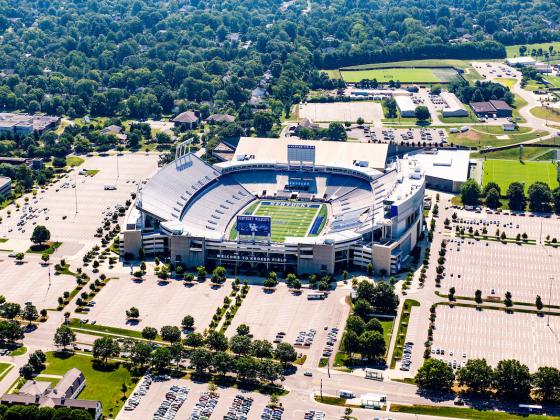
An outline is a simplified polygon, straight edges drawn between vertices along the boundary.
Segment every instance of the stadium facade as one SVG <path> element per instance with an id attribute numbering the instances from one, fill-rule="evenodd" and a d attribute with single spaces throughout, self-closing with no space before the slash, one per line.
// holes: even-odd
<path id="1" fill-rule="evenodd" d="M 120 236 L 120 253 L 138 257 L 141 248 L 148 255 L 158 255 L 189 266 L 225 266 L 235 272 L 266 271 L 304 273 L 334 273 L 344 269 L 366 269 L 371 262 L 377 272 L 394 273 L 399 271 L 418 241 L 423 228 L 422 210 L 425 185 L 424 170 L 413 156 L 387 161 L 387 144 L 314 141 L 289 139 L 241 138 L 232 160 L 211 165 L 186 150 L 186 145 L 178 146 L 175 160 L 160 169 L 139 191 Z M 267 215 L 272 207 L 288 217 L 279 219 Z M 304 211 L 305 217 L 295 212 L 290 216 L 289 206 Z"/>

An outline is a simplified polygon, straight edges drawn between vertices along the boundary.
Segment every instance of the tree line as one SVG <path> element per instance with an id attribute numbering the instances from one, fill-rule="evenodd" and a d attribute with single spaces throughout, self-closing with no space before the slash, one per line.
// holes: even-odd
<path id="1" fill-rule="evenodd" d="M 529 210 L 533 212 L 549 212 L 553 211 L 560 215 L 560 186 L 551 191 L 549 184 L 539 181 L 535 182 L 529 186 L 526 194 L 524 185 L 519 182 L 514 182 L 509 185 L 507 191 L 503 194 L 499 185 L 494 182 L 489 182 L 482 188 L 474 179 L 468 179 L 461 187 L 460 195 L 463 204 L 474 206 L 484 203 L 489 207 L 494 209 L 501 206 L 501 198 L 504 197 L 507 201 L 509 209 L 516 211 L 525 211 L 528 205 Z"/>
<path id="2" fill-rule="evenodd" d="M 430 358 L 425 360 L 415 377 L 416 384 L 421 388 L 426 389 L 449 392 L 454 383 L 465 388 L 467 393 L 479 395 L 496 396 L 504 400 L 523 401 L 528 401 L 533 393 L 538 400 L 545 402 L 557 402 L 560 398 L 560 370 L 553 367 L 539 367 L 536 372 L 531 373 L 527 365 L 513 359 L 499 361 L 494 369 L 483 359 L 471 359 L 462 367 L 455 372 L 444 360 Z"/>

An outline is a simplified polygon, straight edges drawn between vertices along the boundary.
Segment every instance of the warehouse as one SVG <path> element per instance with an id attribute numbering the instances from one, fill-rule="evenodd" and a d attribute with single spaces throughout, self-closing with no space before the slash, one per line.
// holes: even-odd
<path id="1" fill-rule="evenodd" d="M 442 92 L 440 96 L 447 105 L 442 111 L 442 117 L 467 117 L 468 113 L 465 107 L 457 97 L 454 93 L 448 92 Z"/>
<path id="2" fill-rule="evenodd" d="M 415 113 L 416 107 L 412 100 L 409 96 L 396 96 L 395 99 L 400 115 L 405 118 L 410 117 L 415 117 Z"/>
<path id="3" fill-rule="evenodd" d="M 413 159 L 418 161 L 425 172 L 426 186 L 433 189 L 455 193 L 459 192 L 462 184 L 468 179 L 469 173 L 469 160 L 470 152 L 463 150 L 429 150 L 409 156 L 409 159 Z"/>
<path id="4" fill-rule="evenodd" d="M 529 57 L 517 57 L 515 58 L 510 58 L 506 59 L 506 63 L 510 66 L 526 67 L 527 66 L 534 66 L 536 62 L 533 58 Z"/>

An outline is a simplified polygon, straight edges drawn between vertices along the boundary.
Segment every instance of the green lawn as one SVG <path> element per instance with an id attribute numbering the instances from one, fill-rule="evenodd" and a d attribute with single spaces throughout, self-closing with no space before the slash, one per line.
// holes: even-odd
<path id="1" fill-rule="evenodd" d="M 51 352 L 47 352 L 46 368 L 41 374 L 64 375 L 70 368 L 78 368 L 84 375 L 86 379 L 86 386 L 79 396 L 79 399 L 88 399 L 101 401 L 103 408 L 103 414 L 108 417 L 114 418 L 124 403 L 123 394 L 121 390 L 123 382 L 128 386 L 127 396 L 130 394 L 137 381 L 123 365 L 111 362 L 107 366 L 103 366 L 91 357 L 83 355 L 76 355 Z"/>
<path id="2" fill-rule="evenodd" d="M 103 336 L 109 334 L 118 335 L 126 337 L 143 339 L 140 331 L 119 328 L 100 325 L 95 324 L 95 325 L 80 323 L 79 319 L 73 318 L 69 322 L 70 328 L 77 329 L 77 328 L 89 331 L 91 331 L 92 335 L 98 335 Z M 156 340 L 160 339 L 159 335 Z"/>
<path id="3" fill-rule="evenodd" d="M 67 166 L 73 167 L 80 166 L 84 161 L 85 160 L 81 158 L 76 156 L 69 156 L 66 158 L 66 162 Z"/>
<path id="4" fill-rule="evenodd" d="M 425 68 L 389 68 L 386 69 L 351 70 L 353 71 L 341 70 L 340 72 L 345 82 L 355 83 L 365 79 L 375 79 L 382 83 L 386 83 L 392 80 L 404 83 L 437 83 L 447 81 L 447 79 L 438 76 L 433 69 Z"/>
<path id="5" fill-rule="evenodd" d="M 525 416 L 512 414 L 503 412 L 491 411 L 483 411 L 467 408 L 449 407 L 439 406 L 417 405 L 409 405 L 391 404 L 390 411 L 430 416 L 451 417 L 455 418 L 481 420 L 511 420 L 516 419 L 520 420 L 524 419 L 529 420 L 559 419 L 560 417 L 552 416 L 526 415 Z"/>
<path id="6" fill-rule="evenodd" d="M 21 346 L 17 348 L 10 352 L 10 356 L 14 356 L 12 357 L 24 355 L 27 351 L 27 349 L 25 346 Z"/>
<path id="7" fill-rule="evenodd" d="M 526 161 L 522 163 L 517 160 L 490 160 L 484 161 L 484 166 L 483 183 L 484 185 L 492 181 L 498 183 L 503 194 L 512 182 L 524 182 L 526 191 L 531 184 L 537 181 L 541 181 L 547 183 L 552 189 L 558 186 L 556 165 L 550 162 L 540 162 Z"/>
<path id="8" fill-rule="evenodd" d="M 85 171 L 85 174 L 88 176 L 92 177 L 96 175 L 96 174 L 100 172 L 100 170 L 93 169 L 95 170 L 89 170 Z"/>
<path id="9" fill-rule="evenodd" d="M 556 88 L 560 88 L 560 77 L 556 76 L 550 76 L 546 75 L 548 76 L 544 76 L 544 79 L 549 82 L 552 87 Z"/>
<path id="10" fill-rule="evenodd" d="M 524 44 L 508 46 L 506 48 L 507 57 L 520 57 L 519 48 L 521 45 L 525 45 L 527 47 L 527 51 L 526 55 L 530 55 L 532 49 L 537 49 L 542 48 L 543 52 L 549 52 L 549 45 L 554 47 L 554 51 L 558 52 L 560 49 L 560 42 L 550 42 L 546 43 Z M 545 57 L 540 57 L 541 60 Z"/>
<path id="11" fill-rule="evenodd" d="M 8 241 L 8 238 L 0 238 L 0 243 L 4 243 Z"/>
<path id="12" fill-rule="evenodd" d="M 354 70 L 392 67 L 394 68 L 403 67 L 407 68 L 414 67 L 429 67 L 446 66 L 464 69 L 471 67 L 471 64 L 469 60 L 443 59 L 427 59 L 423 60 L 414 60 L 393 62 L 381 63 L 375 63 L 344 67 L 342 70 L 346 70 L 350 69 Z"/>
<path id="13" fill-rule="evenodd" d="M 538 118 L 545 120 L 551 121 L 552 122 L 556 122 L 560 123 L 560 111 L 558 111 L 543 107 L 535 107 L 530 110 L 531 114 Z"/>
<path id="14" fill-rule="evenodd" d="M 0 380 L 2 380 L 10 371 L 14 366 L 14 365 L 10 363 L 0 362 Z"/>

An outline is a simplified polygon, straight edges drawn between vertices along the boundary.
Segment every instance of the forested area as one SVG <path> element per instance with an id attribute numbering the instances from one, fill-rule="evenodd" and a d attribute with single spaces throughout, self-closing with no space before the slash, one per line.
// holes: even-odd
<path id="1" fill-rule="evenodd" d="M 0 32 L 4 40 L 0 45 L 0 66 L 3 70 L 0 89 L 0 106 L 6 110 L 21 110 L 73 117 L 121 115 L 132 118 L 158 117 L 208 101 L 213 108 L 232 113 L 249 100 L 251 90 L 255 88 L 267 70 L 273 75 L 266 87 L 276 115 L 304 96 L 309 87 L 316 88 L 333 83 L 319 73 L 318 69 L 364 63 L 420 58 L 487 58 L 505 56 L 504 48 L 499 42 L 508 44 L 558 39 L 559 32 L 552 23 L 560 17 L 559 1 L 533 2 L 500 0 L 495 2 L 444 0 L 353 1 L 327 0 L 306 4 L 300 1 L 283 5 L 279 0 L 173 1 L 63 1 L 0 1 Z M 468 34 L 470 42 L 453 44 L 449 41 Z"/>

